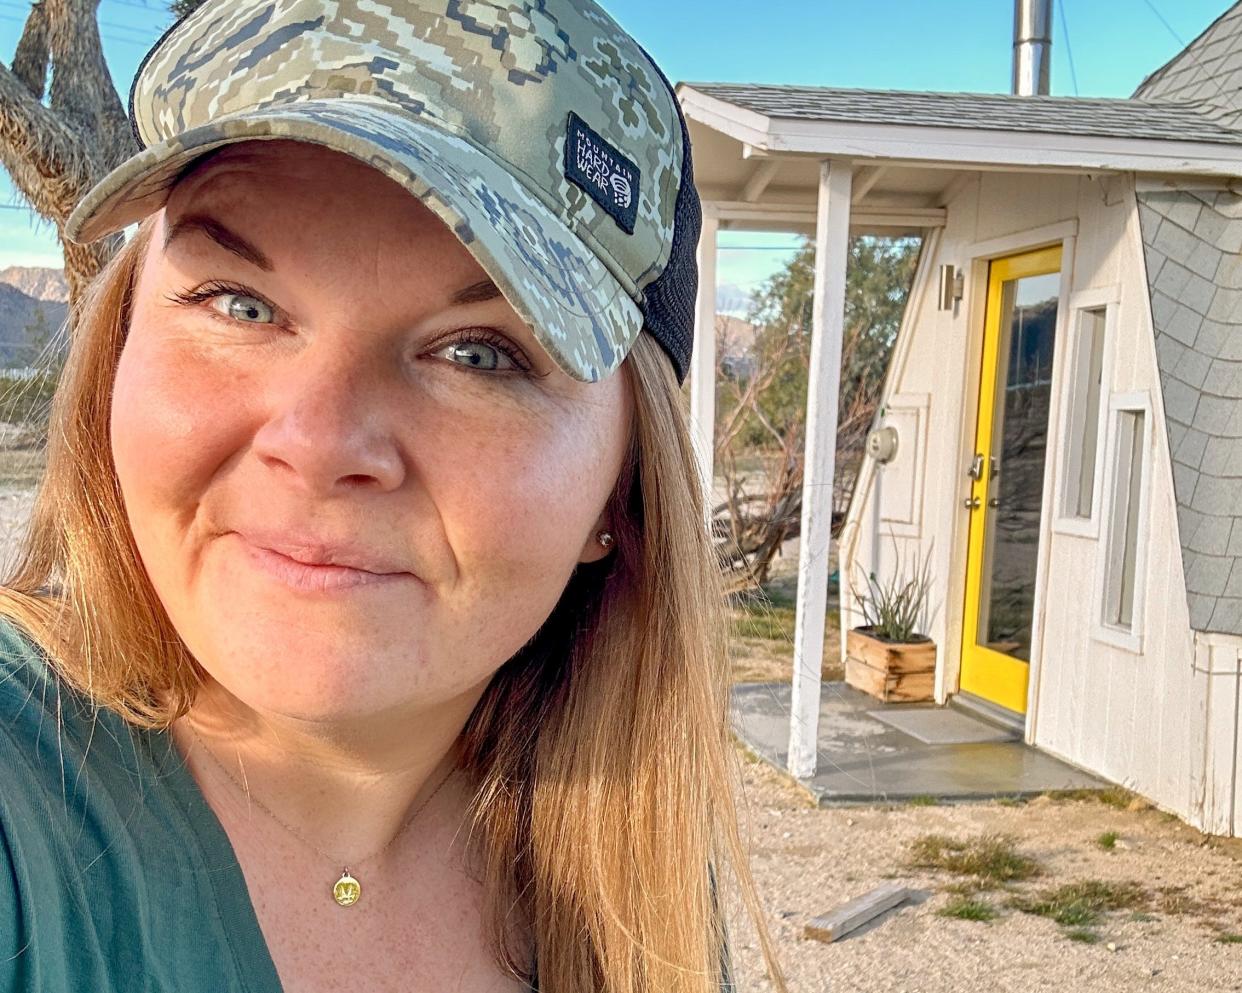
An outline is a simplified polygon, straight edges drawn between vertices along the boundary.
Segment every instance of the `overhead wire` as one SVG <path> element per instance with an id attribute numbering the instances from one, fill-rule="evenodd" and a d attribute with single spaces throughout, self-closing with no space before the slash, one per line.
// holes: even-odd
<path id="1" fill-rule="evenodd" d="M 1069 33 L 1068 24 L 1065 12 L 1065 7 L 1068 0 L 1053 0 L 1055 6 L 1053 10 L 1060 13 L 1060 22 L 1068 59 L 1072 84 L 1075 96 L 1079 96 L 1079 90 Z"/>
<path id="2" fill-rule="evenodd" d="M 1187 44 L 1157 8 L 1152 0 L 1144 0 L 1147 6 L 1178 43 L 1184 48 Z"/>
<path id="3" fill-rule="evenodd" d="M 119 23 L 101 19 L 97 19 L 97 24 L 102 28 L 106 28 L 116 31 L 129 33 L 134 38 L 127 35 L 113 36 L 101 31 L 101 36 L 109 40 L 145 44 L 148 48 L 156 42 L 160 34 L 160 29 L 147 29 L 129 24 Z M 30 5 L 17 2 L 13 0 L 0 0 L 0 7 L 29 14 Z M 138 4 L 133 5 L 151 12 L 151 8 Z M 10 19 L 15 19 L 24 22 L 25 18 L 19 17 Z"/>
<path id="4" fill-rule="evenodd" d="M 143 29 L 129 25 L 100 20 L 98 24 L 111 30 L 100 32 L 101 38 L 106 41 L 148 49 L 158 40 L 159 32 L 151 33 L 144 37 Z M 27 204 L 0 204 L 0 210 L 25 212 L 30 218 L 37 220 L 45 220 L 40 214 Z M 112 2 L 144 10 L 149 13 L 155 10 L 151 6 L 131 0 L 108 0 Z M 7 0 L 0 0 L 0 7 L 10 10 L 29 12 L 29 6 Z M 28 18 L 0 11 L 0 19 L 24 25 Z M 134 37 L 110 33 L 113 31 L 132 32 Z"/>
<path id="5" fill-rule="evenodd" d="M 1195 103 L 1208 104 L 1223 94 L 1230 81 L 1236 78 L 1236 74 L 1231 72 L 1217 72 L 1213 74 L 1205 48 L 1189 56 L 1184 65 L 1185 70 L 1200 70 L 1204 81 L 1214 81 L 1215 85 L 1210 95 L 1196 94 Z M 1189 43 L 1184 42 L 1180 35 L 1176 32 L 1155 6 L 1152 0 L 1145 0 L 1148 6 L 1178 43 L 1182 45 L 1182 49 L 1173 57 L 1173 61 L 1188 53 L 1189 49 L 1218 23 L 1229 16 L 1230 10 L 1219 17 L 1193 40 Z M 1171 64 L 1167 63 L 1142 80 L 1140 87 Z M 1221 59 L 1215 58 L 1210 61 L 1219 63 Z"/>
<path id="6" fill-rule="evenodd" d="M 150 42 L 145 42 L 135 38 L 128 38 L 111 35 L 101 32 L 101 38 L 114 43 L 134 45 L 148 50 L 154 42 L 155 38 Z M 26 19 L 22 17 L 0 12 L 0 20 L 4 20 L 22 24 L 26 24 Z"/>

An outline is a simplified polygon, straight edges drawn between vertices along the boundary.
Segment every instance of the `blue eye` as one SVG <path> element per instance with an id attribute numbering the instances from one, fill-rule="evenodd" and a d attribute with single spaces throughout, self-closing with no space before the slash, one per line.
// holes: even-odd
<path id="1" fill-rule="evenodd" d="M 246 294 L 224 293 L 215 298 L 229 301 L 224 310 L 225 316 L 243 323 L 257 322 L 264 323 L 271 322 L 274 318 L 272 308 L 258 298 Z"/>
<path id="2" fill-rule="evenodd" d="M 470 339 L 460 339 L 440 348 L 435 354 L 448 359 L 452 363 L 479 370 L 501 372 L 519 370 L 523 368 L 505 348 L 488 340 Z"/>
<path id="3" fill-rule="evenodd" d="M 262 298 L 243 287 L 214 280 L 194 290 L 170 294 L 168 299 L 191 307 L 208 300 L 211 312 L 218 318 L 243 323 L 272 323 L 276 318 L 276 309 Z M 226 298 L 243 303 L 230 302 L 223 311 L 215 305 L 220 298 Z"/>

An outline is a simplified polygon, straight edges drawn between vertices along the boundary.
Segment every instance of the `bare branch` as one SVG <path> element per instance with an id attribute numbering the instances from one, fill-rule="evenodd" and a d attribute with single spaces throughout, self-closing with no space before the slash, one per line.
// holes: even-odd
<path id="1" fill-rule="evenodd" d="M 137 150 L 125 111 L 104 59 L 97 21 L 98 0 L 34 0 L 9 70 L 0 64 L 0 160 L 20 192 L 36 213 L 61 229 L 75 206 L 96 182 Z M 116 237 L 83 246 L 62 240 L 71 307 L 89 281 L 115 249 Z M 43 104 L 46 87 L 48 106 Z"/>
<path id="2" fill-rule="evenodd" d="M 41 101 L 44 96 L 49 62 L 48 29 L 46 11 L 41 0 L 37 0 L 32 5 L 20 39 L 17 45 L 12 65 L 12 73 L 29 91 L 36 100 Z"/>
<path id="3" fill-rule="evenodd" d="M 92 178 L 98 178 L 137 151 L 126 113 L 106 64 L 99 35 L 97 20 L 98 0 L 42 0 L 47 9 L 52 67 L 50 106 L 85 142 L 99 163 Z"/>
<path id="4" fill-rule="evenodd" d="M 8 169 L 19 191 L 24 194 L 38 213 L 61 224 L 68 216 L 91 176 L 90 163 L 79 138 L 57 114 L 42 105 L 12 72 L 0 65 L 0 159 Z"/>

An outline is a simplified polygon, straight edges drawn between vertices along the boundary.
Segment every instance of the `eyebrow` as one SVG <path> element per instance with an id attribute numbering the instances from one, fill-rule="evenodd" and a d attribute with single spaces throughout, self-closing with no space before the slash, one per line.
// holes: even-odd
<path id="1" fill-rule="evenodd" d="M 274 265 L 262 251 L 240 235 L 231 230 L 214 218 L 204 214 L 190 214 L 179 218 L 168 227 L 164 241 L 165 251 L 176 238 L 198 231 L 206 235 L 222 247 L 264 271 L 274 271 Z M 450 303 L 457 305 L 485 302 L 502 296 L 501 291 L 490 278 L 485 278 L 453 292 Z"/>
<path id="2" fill-rule="evenodd" d="M 177 219 L 167 229 L 164 241 L 165 251 L 175 239 L 195 231 L 202 232 L 225 249 L 264 271 L 271 272 L 275 268 L 273 264 L 263 252 L 240 235 L 226 227 L 214 218 L 203 214 L 190 214 Z"/>

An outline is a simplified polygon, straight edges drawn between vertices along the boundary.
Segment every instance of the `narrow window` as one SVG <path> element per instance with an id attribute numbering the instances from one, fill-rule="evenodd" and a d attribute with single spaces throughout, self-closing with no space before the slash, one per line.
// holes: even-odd
<path id="1" fill-rule="evenodd" d="M 1104 624 L 1128 631 L 1133 631 L 1137 580 L 1141 578 L 1136 569 L 1140 531 L 1139 525 L 1144 469 L 1146 412 L 1142 409 L 1117 409 L 1115 456 L 1112 468 L 1113 483 L 1108 532 L 1107 563 L 1104 592 Z"/>
<path id="2" fill-rule="evenodd" d="M 1070 382 L 1068 433 L 1062 502 L 1062 516 L 1084 520 L 1092 518 L 1099 431 L 1099 412 L 1107 309 L 1099 307 L 1079 310 Z"/>

